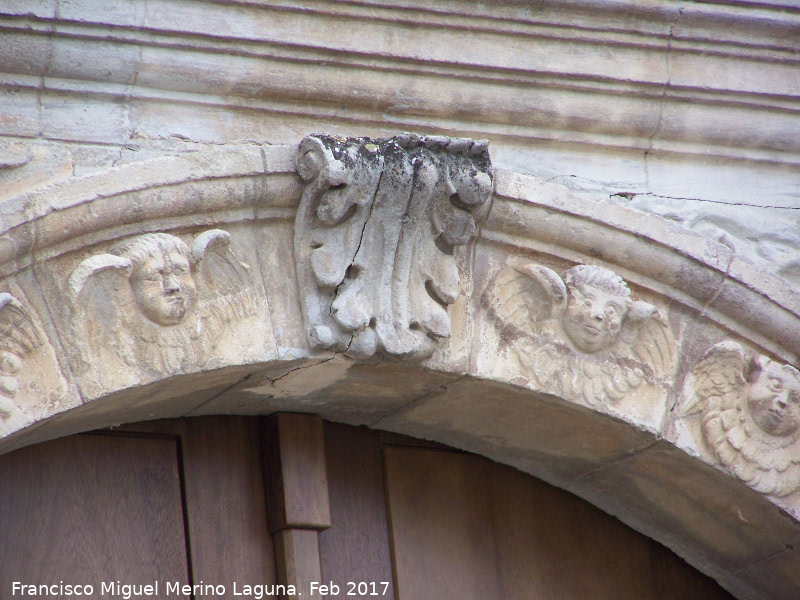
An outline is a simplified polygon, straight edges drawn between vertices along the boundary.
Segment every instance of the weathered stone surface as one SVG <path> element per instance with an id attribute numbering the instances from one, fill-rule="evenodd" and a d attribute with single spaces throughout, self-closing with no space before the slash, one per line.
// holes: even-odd
<path id="1" fill-rule="evenodd" d="M 732 189 L 723 201 L 711 203 L 689 198 L 682 198 L 673 191 L 672 198 L 646 194 L 637 194 L 629 199 L 618 198 L 626 205 L 662 216 L 729 246 L 739 255 L 744 257 L 766 270 L 775 272 L 795 285 L 800 284 L 800 212 L 796 194 L 787 195 L 785 199 L 775 197 L 775 193 L 763 195 L 763 190 L 750 200 L 736 197 L 741 192 Z M 738 178 L 727 180 L 729 186 L 742 185 Z M 716 185 L 717 193 L 721 185 Z"/>
<path id="2" fill-rule="evenodd" d="M 688 423 L 679 422 L 674 427 L 674 438 L 678 443 L 694 448 L 759 492 L 779 497 L 789 496 L 800 490 L 800 376 L 794 367 L 777 362 L 761 354 L 746 353 L 740 344 L 727 340 L 714 345 L 697 361 L 685 382 L 682 403 L 678 405 L 677 418 Z"/>
<path id="3" fill-rule="evenodd" d="M 548 395 L 531 393 L 514 386 L 463 377 L 445 385 L 376 423 L 377 427 L 436 441 L 477 452 L 563 487 L 576 478 L 592 471 L 602 464 L 613 462 L 627 455 L 640 451 L 653 443 L 652 438 L 642 432 L 631 429 L 610 418 L 599 418 L 584 408 L 563 403 Z"/>
<path id="4" fill-rule="evenodd" d="M 37 296 L 35 305 L 30 303 L 26 289 L 35 293 L 34 285 L 29 283 L 21 284 L 30 278 L 30 273 L 22 273 L 18 277 L 0 282 L 0 293 L 0 438 L 31 425 L 35 422 L 79 405 L 81 400 L 62 373 L 56 354 L 58 350 L 57 344 L 52 343 L 48 334 L 52 332 L 39 312 L 42 307 Z"/>
<path id="5" fill-rule="evenodd" d="M 355 357 L 370 357 L 379 350 L 391 355 L 416 359 L 428 357 L 444 339 L 450 338 L 451 326 L 447 309 L 458 297 L 460 277 L 454 252 L 473 238 L 478 220 L 489 211 L 492 188 L 492 171 L 486 142 L 405 134 L 388 140 L 342 139 L 325 136 L 309 136 L 300 143 L 297 160 L 298 173 L 307 182 L 295 222 L 295 255 L 308 344 L 314 348 L 342 352 Z"/>
<path id="6" fill-rule="evenodd" d="M 231 367 L 182 375 L 109 393 L 100 400 L 89 401 L 82 405 L 63 412 L 52 418 L 40 421 L 25 429 L 27 439 L 12 435 L 0 439 L 0 451 L 5 452 L 33 443 L 43 442 L 65 435 L 145 420 L 183 417 L 247 378 L 253 367 L 249 365 L 245 367 Z"/>
<path id="7" fill-rule="evenodd" d="M 477 451 L 572 488 L 680 552 L 742 598 L 798 598 L 796 551 L 789 550 L 800 513 L 800 492 L 791 492 L 796 454 L 793 434 L 764 430 L 748 413 L 743 370 L 735 365 L 725 410 L 710 409 L 712 395 L 695 393 L 704 354 L 721 342 L 739 344 L 746 359 L 763 355 L 778 365 L 800 366 L 800 318 L 797 165 L 800 161 L 797 17 L 792 0 L 739 4 L 543 0 L 533 4 L 411 1 L 401 4 L 320 2 L 304 6 L 150 0 L 0 2 L 0 294 L 8 294 L 0 320 L 34 332 L 42 344 L 4 362 L 7 391 L 18 384 L 13 401 L 24 417 L 0 443 L 4 449 L 114 422 L 190 414 L 300 410 L 354 423 L 376 423 Z M 309 347 L 302 315 L 306 294 L 295 273 L 293 225 L 304 182 L 293 166 L 297 144 L 311 132 L 385 139 L 407 130 L 491 140 L 495 194 L 492 211 L 454 258 L 459 278 L 455 302 L 444 306 L 449 332 L 417 366 L 395 362 L 376 344 L 375 357 L 358 362 Z M 167 354 L 147 350 L 187 324 L 208 308 L 212 278 L 195 275 L 195 304 L 171 325 L 137 312 L 149 334 L 118 354 L 116 337 L 86 331 L 88 308 L 70 300 L 69 277 L 85 261 L 108 254 L 120 242 L 160 231 L 188 245 L 210 229 L 227 231 L 238 263 L 248 265 L 258 314 L 225 322 L 220 337 L 192 341 Z M 629 306 L 613 342 L 596 349 L 568 326 L 556 292 L 569 294 L 560 275 L 579 264 L 607 269 L 623 279 L 633 300 L 656 308 L 647 319 Z M 113 280 L 138 308 L 124 265 L 91 272 L 78 296 L 87 299 Z M 527 297 L 522 314 L 503 310 L 516 305 L 507 292 L 517 285 Z M 99 325 L 114 325 L 116 307 L 101 305 Z M 87 356 L 96 358 L 97 370 L 72 372 Z M 553 284 L 544 295 L 530 297 L 537 281 Z M 0 347 L 15 346 L 11 328 L 0 337 Z M 210 349 L 222 351 L 207 361 L 189 359 Z M 653 370 L 638 386 L 627 375 Z M 709 429 L 727 419 L 735 424 L 723 432 Z"/>
<path id="8" fill-rule="evenodd" d="M 781 551 L 800 542 L 800 528 L 796 523 L 787 528 L 787 516 L 764 498 L 746 493 L 736 480 L 710 467 L 700 468 L 692 464 L 693 459 L 670 444 L 661 442 L 628 458 L 603 467 L 573 482 L 566 488 L 595 503 L 640 531 L 656 527 L 665 532 L 664 541 L 691 562 L 704 565 L 716 577 L 724 571 L 733 571 Z M 792 579 L 786 579 L 780 585 L 789 585 Z M 691 513 L 692 519 L 684 518 Z"/>
<path id="9" fill-rule="evenodd" d="M 797 575 L 800 571 L 800 552 L 795 544 L 787 544 L 784 550 L 772 556 L 766 558 L 757 565 L 748 566 L 738 573 L 740 580 L 747 586 L 752 589 L 751 598 L 790 598 L 796 594 L 796 587 Z"/>
<path id="10" fill-rule="evenodd" d="M 532 263 L 512 264 L 498 271 L 485 290 L 481 300 L 495 326 L 497 347 L 484 338 L 483 351 L 478 360 L 482 371 L 592 407 L 613 407 L 622 403 L 630 395 L 638 406 L 646 405 L 645 398 L 654 398 L 656 406 L 646 424 L 656 431 L 660 425 L 665 403 L 664 396 L 673 372 L 675 343 L 667 318 L 651 304 L 633 299 L 625 281 L 608 269 L 599 266 L 579 265 L 569 268 L 561 275 L 545 266 Z M 631 408 L 627 412 L 644 412 Z"/>
<path id="11" fill-rule="evenodd" d="M 423 370 L 400 362 L 360 362 L 338 354 L 327 353 L 327 356 L 287 361 L 253 373 L 247 380 L 195 411 L 192 415 L 217 414 L 221 411 L 229 411 L 238 414 L 262 414 L 280 411 L 312 413 L 333 420 L 355 425 L 373 425 L 388 414 L 458 379 L 460 375 Z"/>
<path id="12" fill-rule="evenodd" d="M 220 229 L 212 229 L 182 238 L 166 233 L 146 233 L 111 244 L 105 253 L 95 253 L 76 263 L 70 256 L 72 271 L 60 286 L 54 277 L 50 284 L 70 301 L 55 306 L 54 311 L 62 319 L 62 331 L 68 332 L 71 363 L 86 397 L 95 398 L 108 392 L 183 373 L 266 360 L 276 355 L 271 340 L 271 322 L 266 304 L 249 265 L 241 261 L 231 247 L 231 234 Z M 252 248 L 252 244 L 240 243 L 241 248 Z"/>

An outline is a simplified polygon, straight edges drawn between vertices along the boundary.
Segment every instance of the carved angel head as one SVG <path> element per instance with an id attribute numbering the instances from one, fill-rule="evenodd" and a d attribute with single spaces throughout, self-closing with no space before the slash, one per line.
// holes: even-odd
<path id="1" fill-rule="evenodd" d="M 692 397 L 682 412 L 684 418 L 699 412 L 701 419 L 701 428 L 706 444 L 722 465 L 752 488 L 763 493 L 778 496 L 786 496 L 800 489 L 800 373 L 794 367 L 776 362 L 763 355 L 757 355 L 749 360 L 743 348 L 737 342 L 726 341 L 713 345 L 697 363 L 692 371 Z"/>
<path id="2" fill-rule="evenodd" d="M 501 348 L 507 347 L 518 357 L 522 375 L 533 380 L 546 391 L 593 406 L 620 401 L 644 383 L 652 386 L 666 379 L 674 367 L 675 341 L 666 316 L 652 304 L 639 300 L 633 301 L 626 282 L 607 268 L 591 265 L 577 265 L 560 274 L 542 265 L 530 263 L 510 266 L 499 271 L 483 293 L 482 302 L 500 332 Z"/>
<path id="3" fill-rule="evenodd" d="M 631 303 L 630 292 L 624 280 L 611 271 L 600 266 L 578 265 L 564 272 L 561 276 L 566 286 L 567 294 L 567 303 L 561 315 L 561 322 L 566 334 L 578 350 L 588 353 L 595 353 L 610 347 L 616 340 Z"/>
<path id="4" fill-rule="evenodd" d="M 800 430 L 800 371 L 789 365 L 782 365 L 762 355 L 754 358 L 751 362 L 748 379 L 747 406 L 753 420 L 763 432 L 773 436 L 789 436 Z"/>
<path id="5" fill-rule="evenodd" d="M 196 287 L 191 268 L 191 251 L 185 243 L 176 237 L 165 233 L 152 233 L 139 236 L 111 249 L 112 254 L 129 259 L 132 265 L 132 269 L 129 279 L 135 301 L 144 316 L 154 323 L 165 326 L 176 325 L 182 322 L 188 312 L 193 308 L 196 301 Z"/>
<path id="6" fill-rule="evenodd" d="M 147 233 L 121 241 L 105 253 L 94 255 L 82 261 L 69 277 L 68 285 L 76 310 L 75 328 L 90 341 L 90 352 L 102 353 L 102 362 L 110 358 L 109 349 L 128 367 L 159 375 L 180 373 L 213 360 L 212 354 L 224 325 L 234 319 L 246 318 L 255 312 L 249 267 L 237 259 L 230 248 L 230 233 L 212 228 L 195 236 L 188 245 L 176 236 L 165 233 Z M 100 371 L 88 360 L 77 364 L 78 372 L 97 371 L 105 377 L 128 377 L 126 373 L 110 368 Z"/>

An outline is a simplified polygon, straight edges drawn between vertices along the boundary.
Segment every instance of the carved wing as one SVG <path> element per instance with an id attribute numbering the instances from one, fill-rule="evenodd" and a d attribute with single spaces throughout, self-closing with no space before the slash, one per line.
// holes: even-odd
<path id="1" fill-rule="evenodd" d="M 230 233 L 219 229 L 214 229 L 202 233 L 196 237 L 192 246 L 192 258 L 194 267 L 206 289 L 222 295 L 229 295 L 238 293 L 249 285 L 249 266 L 239 261 L 230 248 Z"/>
<path id="2" fill-rule="evenodd" d="M 544 266 L 533 264 L 507 268 L 501 271 L 487 289 L 482 299 L 484 306 L 497 321 L 501 329 L 509 329 L 533 335 L 536 331 L 536 323 L 559 316 L 566 304 L 567 292 L 564 282 L 556 272 Z"/>
<path id="3" fill-rule="evenodd" d="M 73 300 L 77 299 L 83 292 L 87 285 L 93 277 L 107 271 L 112 271 L 125 278 L 130 277 L 132 270 L 132 263 L 130 259 L 110 254 L 103 254 L 90 257 L 82 262 L 72 273 L 68 281 L 68 288 Z"/>
<path id="4" fill-rule="evenodd" d="M 78 312 L 71 326 L 75 328 L 73 335 L 91 340 L 93 345 L 97 348 L 105 347 L 114 348 L 120 353 L 130 355 L 131 336 L 128 331 L 131 323 L 137 322 L 138 315 L 128 279 L 131 275 L 133 268 L 131 259 L 107 253 L 90 257 L 81 262 L 70 275 L 67 286 L 67 290 L 73 301 Z M 80 372 L 92 368 L 91 361 L 82 356 L 75 356 L 75 366 Z"/>
<path id="5" fill-rule="evenodd" d="M 675 350 L 675 339 L 665 315 L 654 306 L 646 302 L 636 301 L 631 304 L 618 338 L 628 346 L 635 357 L 644 364 L 650 366 L 653 370 L 653 374 L 659 379 L 668 376 L 674 364 Z"/>
<path id="6" fill-rule="evenodd" d="M 681 416 L 687 416 L 707 409 L 705 405 L 711 399 L 718 398 L 716 411 L 732 407 L 722 406 L 723 399 L 728 399 L 734 396 L 738 397 L 745 393 L 744 367 L 746 362 L 743 349 L 738 343 L 731 341 L 724 341 L 712 346 L 697 363 L 692 371 L 694 382 L 694 392 L 693 396 L 681 411 Z"/>
<path id="7" fill-rule="evenodd" d="M 687 415 L 700 412 L 702 416 L 702 428 L 705 440 L 722 465 L 753 489 L 762 493 L 781 497 L 794 493 L 800 486 L 800 444 L 795 436 L 772 436 L 761 430 L 751 419 L 746 417 L 747 385 L 745 378 L 746 356 L 740 345 L 730 340 L 714 345 L 698 362 L 692 372 L 694 380 L 694 398 L 692 403 L 683 409 L 682 414 Z"/>
<path id="8" fill-rule="evenodd" d="M 20 358 L 24 358 L 36 348 L 41 345 L 42 341 L 30 316 L 19 301 L 10 294 L 6 293 L 0 293 L 0 349 L 14 354 Z"/>
<path id="9" fill-rule="evenodd" d="M 238 259 L 230 248 L 230 233 L 219 229 L 214 229 L 202 233 L 195 238 L 192 247 L 192 262 L 198 285 L 199 310 L 206 316 L 211 312 L 215 318 L 215 323 L 220 326 L 235 317 L 242 318 L 250 316 L 256 312 L 256 295 L 252 293 L 252 280 L 249 266 Z"/>

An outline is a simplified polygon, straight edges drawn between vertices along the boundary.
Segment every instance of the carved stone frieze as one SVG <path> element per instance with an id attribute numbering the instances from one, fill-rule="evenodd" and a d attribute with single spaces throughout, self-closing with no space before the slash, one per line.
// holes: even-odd
<path id="1" fill-rule="evenodd" d="M 112 380 L 116 370 L 135 369 L 153 378 L 190 371 L 195 368 L 215 366 L 215 347 L 229 322 L 257 315 L 258 298 L 254 293 L 248 266 L 238 260 L 229 247 L 230 234 L 217 228 L 197 235 L 189 245 L 174 235 L 163 233 L 149 233 L 124 240 L 111 247 L 108 252 L 85 259 L 72 272 L 67 285 L 78 314 L 79 330 L 94 361 L 83 361 L 78 367 L 79 372 L 91 372 L 99 377 L 106 372 Z"/>
<path id="2" fill-rule="evenodd" d="M 10 434 L 36 420 L 80 403 L 66 398 L 67 386 L 59 368 L 53 349 L 43 331 L 35 313 L 25 301 L 23 289 L 6 280 L 3 287 L 17 288 L 14 292 L 0 292 L 0 437 Z"/>
<path id="3" fill-rule="evenodd" d="M 505 268 L 498 273 L 483 294 L 482 301 L 499 332 L 501 346 L 516 356 L 523 375 L 544 391 L 592 406 L 615 404 L 644 383 L 657 386 L 672 371 L 675 341 L 665 316 L 653 305 L 642 301 L 633 301 L 626 282 L 610 270 L 598 266 L 576 265 L 560 275 L 545 266 L 534 264 L 522 264 Z"/>
<path id="4" fill-rule="evenodd" d="M 0 433 L 11 430 L 23 419 L 22 412 L 15 399 L 19 391 L 19 376 L 24 366 L 24 359 L 42 345 L 42 340 L 28 312 L 16 298 L 8 293 L 0 293 Z"/>
<path id="5" fill-rule="evenodd" d="M 737 342 L 725 341 L 711 347 L 695 365 L 690 378 L 690 398 L 681 412 L 682 417 L 699 415 L 704 442 L 720 464 L 752 488 L 762 493 L 779 497 L 786 496 L 800 490 L 800 372 L 792 366 L 774 361 L 762 354 L 748 355 Z"/>
<path id="6" fill-rule="evenodd" d="M 471 240 L 478 222 L 489 210 L 492 188 L 492 172 L 487 142 L 406 134 L 386 140 L 344 139 L 321 135 L 308 136 L 301 142 L 297 157 L 297 171 L 306 183 L 295 224 L 295 250 L 300 296 L 308 341 L 312 347 L 343 352 L 356 357 L 368 357 L 379 351 L 399 357 L 420 359 L 430 355 L 451 332 L 448 308 L 458 298 L 460 277 L 455 249 Z"/>

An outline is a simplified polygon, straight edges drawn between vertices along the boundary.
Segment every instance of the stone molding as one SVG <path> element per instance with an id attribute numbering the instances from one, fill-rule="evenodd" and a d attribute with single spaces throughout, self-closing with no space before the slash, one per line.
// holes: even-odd
<path id="1" fill-rule="evenodd" d="M 738 346 L 741 356 L 764 356 L 777 365 L 796 364 L 800 348 L 800 293 L 783 280 L 755 269 L 726 246 L 651 215 L 609 203 L 599 204 L 539 179 L 495 168 L 493 206 L 469 245 L 452 248 L 459 279 L 449 307 L 450 336 L 415 363 L 367 353 L 356 359 L 309 346 L 303 319 L 304 288 L 294 262 L 296 241 L 314 242 L 299 207 L 307 200 L 316 211 L 320 195 L 306 193 L 317 168 L 295 174 L 296 146 L 238 145 L 143 161 L 27 191 L 4 203 L 0 248 L 0 292 L 7 308 L 25 307 L 23 322 L 0 310 L 0 323 L 16 322 L 35 329 L 39 341 L 16 372 L 25 375 L 35 362 L 38 381 L 21 380 L 13 401 L 23 417 L 3 421 L 12 432 L 0 441 L 2 451 L 75 432 L 132 420 L 219 413 L 264 414 L 287 409 L 434 439 L 510 464 L 578 494 L 672 548 L 742 598 L 796 598 L 796 570 L 800 557 L 792 547 L 800 541 L 800 497 L 793 483 L 756 484 L 750 474 L 794 463 L 796 445 L 786 443 L 776 465 L 729 460 L 696 407 L 708 405 L 698 366 L 713 349 Z M 127 244 L 155 235 L 186 251 L 198 297 L 168 319 L 149 318 L 129 278 L 134 268 Z M 163 346 L 180 338 L 186 322 L 244 288 L 250 301 L 198 335 L 215 343 L 194 348 L 212 355 L 201 360 L 182 356 L 159 367 L 137 364 L 137 344 Z M 120 292 L 153 324 L 132 329 L 132 353 L 109 351 L 124 368 L 97 366 L 90 378 L 78 359 L 105 345 L 102 328 L 115 331 L 115 308 L 87 317 L 96 306 Z M 570 300 L 602 297 L 588 287 L 602 291 L 610 328 L 598 345 L 569 320 Z M 318 137 L 306 143 L 325 155 L 333 148 Z M 216 261 L 211 273 L 203 274 L 207 258 Z M 743 366 L 731 376 L 742 387 Z M 741 404 L 744 392 L 734 391 L 730 397 Z M 569 386 L 562 373 L 579 375 Z M 88 322 L 90 334 L 72 326 Z"/>
<path id="2" fill-rule="evenodd" d="M 452 129 L 454 113 L 477 135 L 527 140 L 548 139 L 598 145 L 798 163 L 795 32 L 800 18 L 788 1 L 762 2 L 746 11 L 728 3 L 622 3 L 612 0 L 537 3 L 536 10 L 527 10 L 514 3 L 485 5 L 467 1 L 442 4 L 426 0 L 404 2 L 296 2 L 293 8 L 262 3 L 120 2 L 103 11 L 91 0 L 62 6 L 52 0 L 29 7 L 2 7 L 3 37 L 11 42 L 0 47 L 1 87 L 14 89 L 25 99 L 8 107 L 13 112 L 0 129 L 5 134 L 106 143 L 129 144 L 135 122 L 145 134 L 157 137 L 164 127 L 149 115 L 152 104 L 192 105 L 195 112 L 245 109 L 267 115 L 274 112 L 347 121 L 350 127 L 374 121 L 376 112 L 395 129 Z M 71 103 L 90 104 L 104 114 L 103 125 L 62 118 Z M 204 142 L 228 142 L 224 128 L 209 127 Z M 74 53 L 102 46 L 89 61 L 73 61 Z M 267 139 L 269 126 L 256 138 Z"/>

